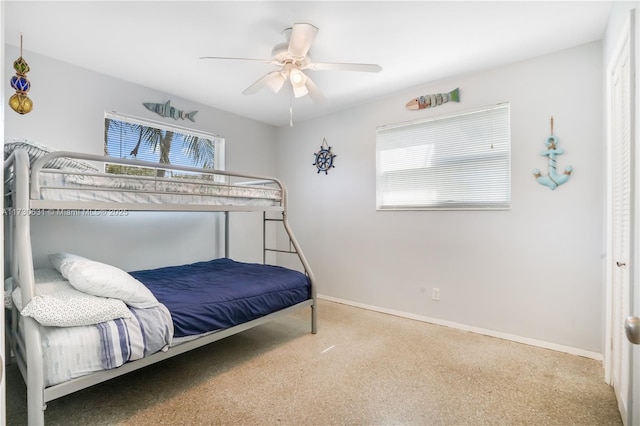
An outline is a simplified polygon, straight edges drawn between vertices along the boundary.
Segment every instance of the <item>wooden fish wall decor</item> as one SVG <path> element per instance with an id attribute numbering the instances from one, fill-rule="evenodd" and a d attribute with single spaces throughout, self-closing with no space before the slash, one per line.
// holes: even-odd
<path id="1" fill-rule="evenodd" d="M 547 149 L 540 154 L 548 157 L 548 176 L 543 176 L 539 170 L 535 168 L 533 172 L 534 176 L 539 183 L 550 188 L 551 190 L 555 190 L 559 186 L 568 181 L 573 170 L 571 166 L 567 166 L 563 174 L 558 174 L 556 167 L 556 156 L 564 153 L 564 150 L 557 148 L 557 138 L 553 134 L 553 117 L 551 117 L 551 136 L 547 137 L 545 142 Z"/>
<path id="2" fill-rule="evenodd" d="M 416 110 L 428 108 L 438 106 L 449 101 L 454 102 L 460 102 L 459 89 L 457 88 L 447 93 L 440 93 L 428 95 L 420 96 L 411 100 L 406 104 L 406 108 L 410 110 Z"/>
<path id="3" fill-rule="evenodd" d="M 144 106 L 151 111 L 152 111 L 163 117 L 170 117 L 176 120 L 179 118 L 183 120 L 186 118 L 193 122 L 195 122 L 194 118 L 198 111 L 194 111 L 187 113 L 184 111 L 178 110 L 170 105 L 171 100 L 163 104 L 159 103 L 143 103 Z"/>
<path id="4" fill-rule="evenodd" d="M 16 90 L 16 94 L 12 95 L 9 100 L 9 105 L 13 110 L 22 115 L 26 114 L 32 111 L 33 107 L 33 101 L 27 96 L 27 92 L 31 89 L 31 82 L 26 78 L 26 74 L 31 70 L 29 66 L 22 56 L 22 33 L 20 36 L 20 57 L 13 63 L 13 67 L 16 72 L 16 75 L 12 77 L 10 83 L 12 88 Z"/>

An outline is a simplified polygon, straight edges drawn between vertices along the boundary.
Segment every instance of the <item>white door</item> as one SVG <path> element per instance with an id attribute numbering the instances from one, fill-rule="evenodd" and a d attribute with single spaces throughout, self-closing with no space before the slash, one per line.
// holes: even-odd
<path id="1" fill-rule="evenodd" d="M 609 71 L 609 84 L 610 106 L 609 110 L 611 167 L 611 232 L 610 283 L 610 311 L 609 332 L 610 346 L 608 350 L 607 376 L 614 389 L 623 421 L 627 425 L 637 425 L 640 421 L 633 413 L 638 410 L 637 375 L 640 370 L 634 370 L 637 363 L 637 351 L 625 335 L 625 321 L 633 312 L 634 298 L 640 297 L 638 276 L 640 265 L 635 263 L 635 241 L 640 242 L 635 236 L 636 213 L 635 204 L 635 169 L 634 118 L 633 51 L 633 31 L 634 21 L 632 12 L 629 23 L 622 36 L 620 44 Z"/>

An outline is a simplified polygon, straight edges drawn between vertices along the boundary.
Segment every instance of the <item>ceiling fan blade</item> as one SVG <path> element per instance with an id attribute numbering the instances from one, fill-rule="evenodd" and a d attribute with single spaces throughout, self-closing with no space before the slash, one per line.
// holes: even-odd
<path id="1" fill-rule="evenodd" d="M 292 86 L 293 93 L 295 98 L 299 98 L 304 96 L 309 93 L 309 91 L 306 86 L 307 85 L 303 85 L 299 86 Z"/>
<path id="2" fill-rule="evenodd" d="M 304 68 L 314 70 L 329 70 L 346 71 L 369 72 L 378 72 L 382 70 L 382 67 L 376 64 L 345 63 L 316 63 L 308 63 Z"/>
<path id="3" fill-rule="evenodd" d="M 271 73 L 266 76 L 268 77 L 265 81 L 266 85 L 271 88 L 274 93 L 278 93 L 282 87 L 286 80 L 285 76 L 281 71 L 277 71 Z"/>
<path id="4" fill-rule="evenodd" d="M 290 36 L 288 52 L 291 57 L 303 59 L 307 54 L 316 35 L 319 29 L 311 24 L 305 23 L 297 23 L 293 25 Z"/>
<path id="5" fill-rule="evenodd" d="M 324 103 L 328 102 L 327 98 L 323 95 L 319 89 L 311 79 L 307 76 L 305 85 L 308 91 L 309 96 L 316 102 L 319 103 Z"/>
<path id="6" fill-rule="evenodd" d="M 269 87 L 276 93 L 280 90 L 285 81 L 285 78 L 280 71 L 274 71 L 264 76 L 258 80 L 242 92 L 242 94 L 249 95 L 254 94 L 265 87 Z"/>

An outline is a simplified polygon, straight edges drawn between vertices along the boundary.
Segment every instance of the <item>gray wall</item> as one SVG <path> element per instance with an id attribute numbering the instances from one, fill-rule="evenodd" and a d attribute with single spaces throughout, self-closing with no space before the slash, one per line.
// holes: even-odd
<path id="1" fill-rule="evenodd" d="M 278 129 L 278 170 L 290 191 L 290 219 L 316 276 L 320 294 L 357 303 L 485 329 L 598 353 L 603 353 L 603 291 L 605 143 L 603 131 L 602 44 L 593 43 L 474 75 L 460 76 L 398 94 L 328 116 Z M 512 171 L 512 202 L 510 211 L 441 211 L 379 212 L 375 210 L 375 126 L 446 114 L 501 102 L 511 103 Z M 555 120 L 554 132 L 566 153 L 558 157 L 559 170 L 571 164 L 575 171 L 568 183 L 554 191 L 537 183 L 531 173 L 536 167 L 547 173 L 546 159 L 540 155 L 550 131 L 550 116 Z M 405 102 L 418 95 L 449 91 L 459 86 L 461 102 L 419 111 L 406 111 Z M 318 175 L 311 163 L 325 137 L 335 153 L 335 169 Z M 440 301 L 431 301 L 431 288 L 441 288 Z"/>
<path id="2" fill-rule="evenodd" d="M 220 135 L 226 139 L 226 169 L 261 175 L 275 175 L 275 128 L 223 111 L 197 104 L 182 98 L 177 94 L 166 94 L 73 66 L 57 60 L 26 51 L 22 55 L 32 68 L 28 75 L 33 87 L 28 94 L 34 103 L 34 111 L 23 116 L 5 108 L 5 138 L 26 137 L 59 149 L 96 154 L 103 154 L 104 112 L 111 111 L 176 124 Z M 56 217 L 33 220 L 33 240 L 35 261 L 38 266 L 48 266 L 46 254 L 60 250 L 74 252 L 130 270 L 206 259 L 220 255 L 221 244 L 215 236 L 219 229 L 217 214 L 192 213 L 132 213 L 126 218 Z M 257 261 L 262 259 L 261 244 L 262 229 L 259 214 L 238 214 L 232 217 L 231 255 L 238 260 Z M 195 123 L 161 117 L 145 108 L 141 102 L 165 102 L 171 100 L 173 106 L 187 111 L 198 110 Z M 13 75 L 12 64 L 19 55 L 18 48 L 5 44 L 5 76 Z"/>

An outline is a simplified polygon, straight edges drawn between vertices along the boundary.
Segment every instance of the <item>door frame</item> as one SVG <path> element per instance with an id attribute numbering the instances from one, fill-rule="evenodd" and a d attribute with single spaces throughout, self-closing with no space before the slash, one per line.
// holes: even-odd
<path id="1" fill-rule="evenodd" d="M 631 146 L 636 148 L 639 138 L 637 115 L 640 110 L 638 106 L 640 100 L 638 94 L 638 63 L 640 48 L 637 25 L 638 9 L 630 9 L 629 16 L 630 70 L 631 74 L 630 80 L 630 130 Z M 640 425 L 640 345 L 631 345 L 630 358 L 629 401 L 627 417 L 627 425 Z M 634 269 L 633 281 L 630 287 L 631 309 L 631 315 L 640 316 L 640 266 Z M 635 215 L 632 220 L 635 224 L 640 224 L 640 195 L 635 191 Z M 636 226 L 633 238 L 635 255 L 640 252 L 640 226 Z M 634 160 L 635 166 L 640 166 L 640 150 L 635 150 Z M 636 188 L 640 188 L 640 178 L 636 173 L 636 179 L 633 183 L 632 190 L 636 191 Z"/>
<path id="2" fill-rule="evenodd" d="M 637 68 L 636 61 L 638 53 L 636 19 L 636 9 L 631 9 L 619 35 L 615 48 L 606 69 L 606 92 L 607 182 L 606 211 L 607 215 L 606 240 L 607 252 L 605 268 L 606 298 L 605 329 L 605 350 L 604 359 L 605 381 L 609 384 L 613 385 L 613 373 L 614 357 L 613 350 L 614 326 L 623 327 L 615 322 L 621 320 L 613 318 L 614 313 L 613 286 L 614 264 L 618 260 L 613 258 L 613 228 L 612 224 L 613 202 L 612 126 L 612 74 L 627 40 L 629 44 L 630 90 L 630 146 L 631 162 L 630 188 L 633 205 L 631 207 L 631 224 L 629 269 L 629 313 L 640 317 L 640 270 L 635 261 L 635 254 L 640 252 L 640 227 L 635 225 L 640 223 L 640 197 L 636 190 L 640 185 L 635 169 L 640 163 L 638 152 L 635 148 L 638 134 L 636 119 L 638 98 L 637 93 Z M 629 378 L 626 401 L 617 401 L 624 425 L 640 425 L 640 402 L 634 401 L 640 397 L 640 380 L 635 378 L 640 372 L 640 348 L 636 345 L 630 345 L 628 370 Z"/>

